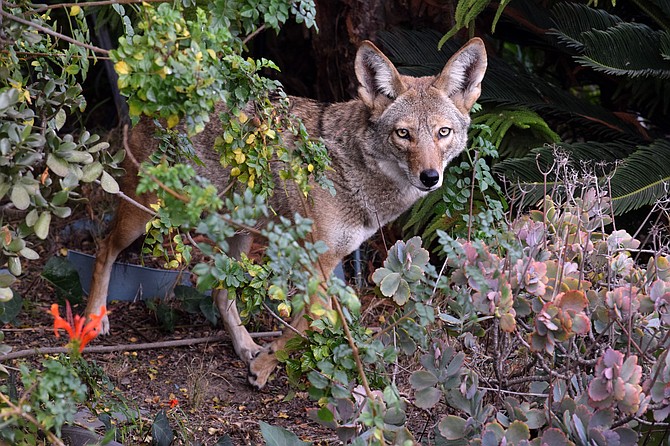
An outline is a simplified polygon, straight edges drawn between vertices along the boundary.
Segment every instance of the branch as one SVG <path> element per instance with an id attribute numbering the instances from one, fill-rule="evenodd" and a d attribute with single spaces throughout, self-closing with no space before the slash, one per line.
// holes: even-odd
<path id="1" fill-rule="evenodd" d="M 180 347 L 213 342 L 219 342 L 230 339 L 230 336 L 226 334 L 219 335 L 200 338 L 193 338 L 155 342 L 151 343 L 127 344 L 114 345 L 110 346 L 91 346 L 84 349 L 84 353 L 103 353 L 142 350 L 164 348 Z M 38 355 L 66 353 L 71 349 L 64 347 L 52 347 L 50 348 L 45 348 L 27 349 L 9 353 L 1 357 L 2 362 L 8 360 Z M 282 332 L 278 331 L 271 331 L 269 332 L 262 332 L 250 333 L 251 338 L 270 337 L 275 337 L 280 336 Z"/>
<path id="2" fill-rule="evenodd" d="M 341 307 L 338 299 L 334 296 L 331 297 L 334 308 L 342 322 L 343 329 L 344 331 L 353 355 L 361 381 L 363 387 L 369 400 L 374 400 L 364 369 L 357 346 L 356 345 Z"/>
<path id="3" fill-rule="evenodd" d="M 36 29 L 44 33 L 78 46 L 80 46 L 99 54 L 109 55 L 109 51 L 86 43 L 80 42 L 70 37 L 57 32 L 45 27 L 24 19 L 15 16 L 0 9 L 0 16 L 5 17 L 11 20 Z"/>
<path id="4" fill-rule="evenodd" d="M 35 13 L 40 13 L 49 10 L 59 8 L 67 8 L 76 6 L 81 7 L 97 6 L 101 6 L 117 4 L 130 4 L 153 3 L 162 3 L 169 2 L 169 0 L 102 0 L 100 1 L 90 1 L 75 3 L 61 3 L 52 5 L 48 5 L 42 6 L 34 10 Z"/>

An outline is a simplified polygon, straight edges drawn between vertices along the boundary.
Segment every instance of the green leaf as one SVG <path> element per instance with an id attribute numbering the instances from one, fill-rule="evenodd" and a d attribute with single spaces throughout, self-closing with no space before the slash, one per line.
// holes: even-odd
<path id="1" fill-rule="evenodd" d="M 72 303 L 78 303 L 82 301 L 82 289 L 77 271 L 66 258 L 54 256 L 48 260 L 41 275 L 45 279 L 54 285 L 58 294 L 63 298 L 67 298 Z"/>
<path id="2" fill-rule="evenodd" d="M 5 287 L 10 287 L 16 280 L 15 276 L 11 274 L 9 274 L 5 271 L 0 271 L 0 287 L 7 288 Z"/>
<path id="3" fill-rule="evenodd" d="M 151 429 L 152 437 L 152 444 L 156 446 L 170 446 L 174 438 L 174 433 L 170 425 L 164 410 L 159 411 L 154 419 Z"/>
<path id="4" fill-rule="evenodd" d="M 59 109 L 54 118 L 54 123 L 56 130 L 60 130 L 62 128 L 66 121 L 67 116 L 65 111 L 63 108 Z"/>
<path id="5" fill-rule="evenodd" d="M 7 259 L 7 265 L 10 272 L 12 275 L 17 276 L 21 275 L 22 271 L 22 269 L 21 262 L 19 257 L 12 256 Z"/>
<path id="6" fill-rule="evenodd" d="M 409 284 L 403 279 L 401 279 L 398 287 L 396 293 L 392 296 L 395 303 L 401 306 L 405 304 L 409 299 L 410 295 L 410 291 Z"/>
<path id="7" fill-rule="evenodd" d="M 29 260 L 35 260 L 39 259 L 39 254 L 31 248 L 25 247 L 19 251 L 19 254 L 25 258 Z"/>
<path id="8" fill-rule="evenodd" d="M 103 167 L 101 163 L 96 161 L 83 167 L 82 170 L 82 176 L 81 180 L 84 182 L 91 182 L 97 179 L 101 175 L 103 171 Z"/>
<path id="9" fill-rule="evenodd" d="M 120 190 L 119 186 L 117 182 L 110 174 L 105 171 L 103 171 L 101 175 L 101 180 L 100 178 L 102 188 L 107 192 L 113 194 L 117 194 Z"/>
<path id="10" fill-rule="evenodd" d="M 26 188 L 21 184 L 15 184 L 12 189 L 10 196 L 10 199 L 16 208 L 20 210 L 24 210 L 28 208 L 31 203 L 30 196 Z"/>
<path id="11" fill-rule="evenodd" d="M 400 273 L 392 272 L 383 278 L 380 283 L 380 290 L 384 296 L 389 297 L 393 296 L 397 291 L 400 284 L 401 278 Z"/>
<path id="12" fill-rule="evenodd" d="M 47 157 L 46 163 L 50 170 L 60 177 L 64 177 L 68 175 L 70 171 L 68 162 L 52 153 L 50 153 Z"/>
<path id="13" fill-rule="evenodd" d="M 266 442 L 266 446 L 310 446 L 312 443 L 302 441 L 293 433 L 283 428 L 277 426 L 273 426 L 260 420 L 259 424 L 262 436 Z"/>
<path id="14" fill-rule="evenodd" d="M 40 214 L 38 219 L 33 228 L 37 237 L 43 240 L 48 236 L 51 219 L 51 214 L 49 211 L 45 211 Z"/>
<path id="15" fill-rule="evenodd" d="M 522 421 L 516 420 L 510 426 L 505 434 L 505 437 L 510 444 L 516 444 L 524 440 L 530 439 L 530 434 L 529 427 L 524 423 Z"/>
<path id="16" fill-rule="evenodd" d="M 415 402 L 416 406 L 426 410 L 430 409 L 436 405 L 439 401 L 442 395 L 442 392 L 436 388 L 432 387 L 428 387 L 415 392 Z"/>
<path id="17" fill-rule="evenodd" d="M 410 375 L 410 383 L 415 390 L 421 390 L 425 388 L 432 387 L 436 385 L 438 381 L 437 377 L 431 372 L 426 370 L 418 370 Z"/>
<path id="18" fill-rule="evenodd" d="M 466 420 L 454 415 L 449 415 L 442 418 L 438 424 L 438 429 L 441 435 L 448 440 L 458 440 L 464 438 L 465 434 Z"/>
<path id="19" fill-rule="evenodd" d="M 2 295 L 2 288 L 0 288 L 0 321 L 4 324 L 13 323 L 18 315 L 22 309 L 23 300 L 20 294 L 14 292 L 12 297 L 8 300 L 3 300 Z"/>
<path id="20" fill-rule="evenodd" d="M 5 287 L 0 287 L 0 302 L 8 302 L 12 300 L 13 298 L 13 292 L 11 288 Z"/>

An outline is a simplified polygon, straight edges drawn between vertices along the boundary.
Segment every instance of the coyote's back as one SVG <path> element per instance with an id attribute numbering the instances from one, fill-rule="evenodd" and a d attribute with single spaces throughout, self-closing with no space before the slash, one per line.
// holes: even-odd
<path id="1" fill-rule="evenodd" d="M 358 51 L 354 68 L 359 82 L 359 98 L 344 103 L 324 104 L 301 98 L 290 97 L 290 112 L 302 120 L 310 136 L 323 139 L 331 161 L 327 176 L 332 181 L 336 194 L 314 185 L 307 201 L 290 182 L 282 184 L 283 189 L 274 194 L 270 203 L 277 213 L 292 217 L 296 212 L 313 220 L 313 239 L 325 241 L 329 250 L 319 257 L 319 270 L 327 278 L 341 259 L 355 249 L 383 225 L 394 219 L 421 197 L 442 185 L 445 166 L 465 148 L 470 120 L 469 111 L 479 96 L 487 62 L 483 41 L 473 38 L 450 59 L 440 74 L 433 77 L 414 78 L 400 75 L 390 61 L 371 42 L 364 42 Z M 88 314 L 97 313 L 106 300 L 111 266 L 118 254 L 143 233 L 150 216 L 121 201 L 111 232 L 99 248 L 87 310 Z M 277 362 L 274 354 L 294 333 L 288 329 L 278 340 L 262 348 L 253 341 L 241 322 L 234 303 L 229 301 L 225 290 L 214 294 L 237 354 L 249 364 L 249 382 L 258 387 L 263 387 Z M 193 145 L 205 166 L 198 169 L 220 187 L 225 187 L 226 179 L 217 154 L 212 149 L 216 138 L 222 131 L 218 117 L 213 116 L 205 130 L 193 138 Z M 150 120 L 144 118 L 133 130 L 129 139 L 129 149 L 138 158 L 143 159 L 155 150 L 154 127 Z M 249 234 L 239 234 L 230 241 L 231 255 L 236 257 L 250 246 Z M 137 170 L 128 163 L 126 177 L 122 182 L 122 190 L 134 198 Z M 301 333 L 308 327 L 302 312 L 291 323 Z M 147 206 L 156 198 L 144 195 L 135 198 Z M 105 321 L 102 331 L 108 331 L 110 325 Z M 326 308 L 331 302 L 320 302 Z"/>

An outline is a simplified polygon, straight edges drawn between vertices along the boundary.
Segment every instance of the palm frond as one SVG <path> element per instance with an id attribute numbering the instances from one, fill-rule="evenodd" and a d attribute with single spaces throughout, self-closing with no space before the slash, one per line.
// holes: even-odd
<path id="1" fill-rule="evenodd" d="M 600 143 L 592 142 L 564 144 L 559 149 L 568 155 L 570 167 L 578 171 L 587 171 L 599 176 L 603 182 L 606 176 L 614 173 L 609 181 L 610 191 L 614 212 L 619 215 L 652 203 L 668 194 L 667 184 L 670 183 L 670 142 L 666 139 L 659 139 L 648 145 L 640 146 L 632 146 L 618 142 Z M 540 171 L 551 172 L 555 161 L 553 145 L 534 149 L 529 155 L 522 158 L 508 159 L 497 164 L 494 169 L 511 183 L 513 187 L 525 193 L 524 206 L 536 202 L 544 195 L 545 190 L 551 190 L 562 184 L 563 179 L 557 180 L 552 172 L 546 179 Z M 617 166 L 617 160 L 624 160 Z"/>
<path id="2" fill-rule="evenodd" d="M 660 36 L 660 50 L 661 56 L 665 60 L 670 60 L 670 33 L 666 32 L 662 32 Z"/>
<path id="3" fill-rule="evenodd" d="M 668 195 L 670 182 L 670 141 L 666 139 L 660 139 L 647 146 L 641 146 L 617 168 L 611 180 L 611 188 L 612 202 L 615 213 L 620 214 L 636 209 L 642 206 L 651 204 L 660 198 Z"/>
<path id="4" fill-rule="evenodd" d="M 581 37 L 585 47 L 584 54 L 574 57 L 580 64 L 611 75 L 633 77 L 656 77 L 665 79 L 670 78 L 670 61 L 663 58 L 659 50 L 661 43 L 661 32 L 655 31 L 644 24 L 623 22 L 605 30 L 597 30 L 583 32 Z"/>
<path id="5" fill-rule="evenodd" d="M 552 17 L 555 27 L 548 33 L 557 36 L 559 42 L 563 43 L 568 47 L 576 49 L 581 52 L 585 49 L 582 39 L 582 33 L 594 30 L 605 30 L 616 25 L 622 21 L 618 16 L 610 14 L 606 11 L 601 9 L 594 9 L 582 4 L 561 2 L 556 4 L 552 10 Z"/>

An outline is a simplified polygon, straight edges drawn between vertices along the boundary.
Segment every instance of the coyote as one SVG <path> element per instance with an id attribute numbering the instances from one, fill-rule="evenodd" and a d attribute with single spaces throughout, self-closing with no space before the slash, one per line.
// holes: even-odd
<path id="1" fill-rule="evenodd" d="M 313 239 L 324 241 L 329 249 L 319 257 L 319 269 L 324 278 L 330 275 L 338 263 L 385 224 L 395 219 L 420 198 L 442 185 L 444 167 L 465 149 L 470 120 L 469 112 L 480 95 L 482 81 L 487 65 L 486 51 L 482 39 L 474 38 L 461 48 L 447 63 L 438 76 L 416 78 L 401 75 L 387 57 L 369 41 L 362 42 L 355 59 L 355 72 L 359 83 L 358 98 L 344 103 L 324 104 L 306 98 L 290 97 L 290 112 L 303 122 L 310 136 L 323 139 L 332 163 L 327 175 L 334 185 L 336 195 L 316 185 L 311 190 L 306 211 L 298 191 L 285 183 L 286 192 L 274 194 L 270 204 L 278 213 L 291 217 L 297 212 L 313 220 Z M 109 234 L 99 246 L 86 313 L 97 314 L 106 301 L 112 265 L 119 253 L 144 233 L 150 215 L 126 201 L 121 200 Z M 215 290 L 214 298 L 237 355 L 248 364 L 248 382 L 259 389 L 263 387 L 277 364 L 275 354 L 295 334 L 288 330 L 273 342 L 263 347 L 255 343 L 242 323 L 233 299 L 228 299 L 226 290 Z M 225 187 L 224 170 L 211 148 L 213 140 L 222 132 L 219 120 L 214 117 L 202 132 L 192 138 L 198 156 L 205 164 L 199 172 L 221 187 Z M 130 132 L 128 147 L 137 159 L 143 160 L 157 148 L 154 123 L 144 117 Z M 146 194 L 136 197 L 137 167 L 126 161 L 127 173 L 121 182 L 122 192 L 147 206 L 157 198 Z M 230 242 L 230 255 L 237 258 L 250 248 L 250 234 L 239 233 Z M 291 325 L 302 333 L 308 328 L 308 322 L 302 313 L 295 316 Z M 101 332 L 109 333 L 109 322 L 105 316 Z M 331 302 L 321 302 L 327 309 Z"/>

